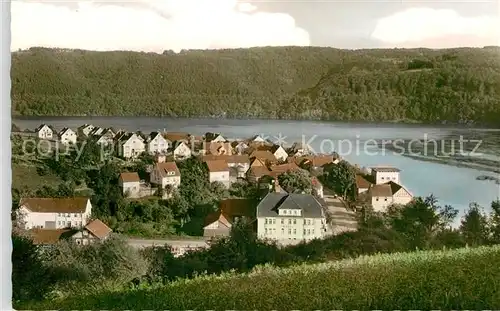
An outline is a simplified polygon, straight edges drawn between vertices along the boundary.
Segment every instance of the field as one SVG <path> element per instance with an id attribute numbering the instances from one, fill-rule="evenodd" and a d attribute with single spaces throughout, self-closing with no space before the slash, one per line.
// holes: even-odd
<path id="1" fill-rule="evenodd" d="M 245 275 L 202 276 L 192 280 L 181 280 L 164 287 L 97 293 L 91 296 L 72 297 L 62 301 L 55 301 L 17 306 L 23 309 L 133 309 L 137 310 L 166 309 L 182 310 L 187 309 L 261 310 L 294 309 L 304 310 L 319 309 L 356 309 L 360 310 L 387 309 L 418 309 L 422 310 L 441 309 L 491 309 L 500 307 L 500 267 L 496 264 L 500 259 L 500 247 L 483 247 L 474 249 L 462 249 L 450 251 L 432 251 L 373 256 L 314 265 L 302 265 L 280 270 L 273 267 L 261 267 Z"/>

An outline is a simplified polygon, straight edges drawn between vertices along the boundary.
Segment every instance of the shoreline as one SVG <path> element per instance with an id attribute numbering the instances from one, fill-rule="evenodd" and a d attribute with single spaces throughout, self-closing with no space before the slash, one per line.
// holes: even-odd
<path id="1" fill-rule="evenodd" d="M 425 122 L 414 120 L 390 120 L 378 121 L 356 120 L 333 120 L 311 119 L 266 118 L 256 117 L 214 117 L 204 116 L 182 117 L 168 116 L 146 115 L 67 115 L 59 115 L 55 116 L 51 115 L 13 115 L 12 113 L 11 118 L 13 124 L 17 120 L 21 121 L 26 120 L 47 120 L 76 119 L 87 119 L 126 118 L 145 118 L 185 120 L 212 120 L 235 121 L 262 121 L 266 122 L 273 121 L 287 122 L 285 121 L 296 122 L 329 123 L 364 125 L 369 126 L 391 125 L 394 126 L 417 127 L 431 127 L 447 129 L 495 130 L 500 130 L 497 124 L 470 124 L 446 122 Z"/>

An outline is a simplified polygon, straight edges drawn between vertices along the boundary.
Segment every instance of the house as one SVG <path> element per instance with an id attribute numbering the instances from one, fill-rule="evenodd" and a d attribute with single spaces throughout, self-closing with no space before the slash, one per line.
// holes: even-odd
<path id="1" fill-rule="evenodd" d="M 169 146 L 168 141 L 164 138 L 162 134 L 158 132 L 151 132 L 146 139 L 147 148 L 147 152 L 151 154 L 165 154 L 168 152 Z"/>
<path id="2" fill-rule="evenodd" d="M 294 244 L 304 241 L 309 241 L 313 239 L 323 238 L 326 234 L 326 217 L 322 206 L 314 196 L 309 194 L 291 194 L 279 192 L 269 192 L 261 201 L 257 207 L 257 234 L 260 239 L 269 239 L 285 245 Z"/>
<path id="3" fill-rule="evenodd" d="M 245 199 L 228 199 L 220 201 L 218 210 L 210 214 L 205 218 L 204 233 L 204 237 L 212 237 L 229 236 L 233 224 L 240 219 L 244 218 L 251 222 L 255 222 L 256 212 L 256 205 L 253 200 Z"/>
<path id="4" fill-rule="evenodd" d="M 231 143 L 227 142 L 215 142 L 211 141 L 213 142 L 203 142 L 202 147 L 200 151 L 201 154 L 208 155 L 232 155 L 233 153 Z"/>
<path id="5" fill-rule="evenodd" d="M 262 177 L 267 176 L 271 176 L 271 173 L 268 168 L 264 165 L 262 166 L 251 166 L 247 172 L 246 175 L 247 180 L 252 183 L 257 183 Z"/>
<path id="6" fill-rule="evenodd" d="M 252 142 L 261 143 L 265 143 L 267 142 L 264 138 L 259 135 L 257 135 L 253 136 L 250 140 Z"/>
<path id="7" fill-rule="evenodd" d="M 123 135 L 123 133 L 116 133 L 112 130 L 111 129 L 107 129 L 97 138 L 96 143 L 102 146 L 108 146 L 113 144 L 114 139 L 116 135 Z"/>
<path id="8" fill-rule="evenodd" d="M 90 222 L 83 228 L 77 232 L 72 235 L 71 238 L 76 244 L 81 245 L 86 245 L 91 244 L 96 242 L 100 242 L 105 240 L 111 235 L 112 231 L 108 226 L 98 219 L 95 219 Z"/>
<path id="9" fill-rule="evenodd" d="M 173 155 L 175 160 L 183 160 L 191 157 L 192 156 L 192 152 L 191 150 L 185 142 L 181 141 L 177 141 L 173 143 Z"/>
<path id="10" fill-rule="evenodd" d="M 371 173 L 372 177 L 375 182 L 375 184 L 384 184 L 390 181 L 394 182 L 394 183 L 398 184 L 401 182 L 400 179 L 400 170 L 396 168 L 392 167 L 375 167 L 371 168 Z"/>
<path id="11" fill-rule="evenodd" d="M 155 164 L 150 174 L 150 182 L 166 190 L 162 193 L 164 198 L 167 198 L 171 195 L 170 190 L 176 189 L 180 186 L 181 180 L 181 174 L 175 162 L 161 162 Z"/>
<path id="12" fill-rule="evenodd" d="M 237 155 L 238 154 L 243 154 L 249 147 L 249 146 L 246 142 L 242 141 L 233 141 L 231 144 L 231 146 Z"/>
<path id="13" fill-rule="evenodd" d="M 297 142 L 292 145 L 288 152 L 293 156 L 298 157 L 306 155 L 309 155 L 313 153 L 313 149 L 307 144 L 301 142 Z"/>
<path id="14" fill-rule="evenodd" d="M 277 178 L 280 175 L 290 171 L 293 172 L 300 170 L 302 170 L 294 163 L 284 163 L 286 164 L 275 165 L 271 165 L 270 168 L 270 174 L 273 178 Z"/>
<path id="15" fill-rule="evenodd" d="M 317 197 L 322 198 L 324 197 L 323 190 L 323 186 L 321 182 L 319 181 L 317 177 L 313 176 L 314 177 L 311 177 L 312 190 L 312 194 L 316 196 Z"/>
<path id="16" fill-rule="evenodd" d="M 368 181 L 365 177 L 360 174 L 356 174 L 355 179 L 356 183 L 357 193 L 360 194 L 364 193 L 368 191 L 372 185 L 372 183 Z"/>
<path id="17" fill-rule="evenodd" d="M 227 162 L 223 160 L 211 160 L 205 162 L 209 172 L 209 182 L 211 183 L 215 182 L 219 182 L 223 184 L 225 187 L 229 188 L 230 184 L 229 168 Z"/>
<path id="18" fill-rule="evenodd" d="M 95 126 L 90 124 L 85 124 L 81 126 L 77 129 L 78 134 L 83 136 L 88 137 L 93 129 L 94 131 Z"/>
<path id="19" fill-rule="evenodd" d="M 59 140 L 64 144 L 76 144 L 77 140 L 77 136 L 75 132 L 69 128 L 65 127 L 59 132 L 58 137 L 59 135 Z"/>
<path id="20" fill-rule="evenodd" d="M 407 204 L 413 200 L 413 196 L 407 189 L 400 185 L 391 181 L 384 184 L 376 184 L 371 187 L 368 192 L 368 197 L 370 200 L 371 205 L 374 211 L 379 212 L 385 211 L 387 207 L 393 204 L 399 204 L 403 205 Z"/>
<path id="21" fill-rule="evenodd" d="M 252 152 L 249 157 L 252 160 L 256 158 L 260 160 L 264 163 L 269 164 L 267 163 L 272 164 L 277 163 L 278 161 L 273 153 L 272 153 L 268 150 L 256 150 Z"/>
<path id="22" fill-rule="evenodd" d="M 247 172 L 250 166 L 250 161 L 248 155 L 207 155 L 202 157 L 202 161 L 204 162 L 218 160 L 224 160 L 227 164 L 229 168 L 230 172 L 230 178 L 232 182 L 236 181 L 239 178 L 245 178 Z"/>
<path id="23" fill-rule="evenodd" d="M 131 198 L 139 198 L 140 196 L 140 180 L 139 176 L 137 172 L 124 172 L 120 174 L 118 182 L 124 196 Z"/>
<path id="24" fill-rule="evenodd" d="M 101 136 L 104 132 L 105 134 L 106 129 L 99 127 L 94 127 L 88 134 L 87 136 L 89 137 L 96 136 Z"/>
<path id="25" fill-rule="evenodd" d="M 204 139 L 205 142 L 226 142 L 226 140 L 221 134 L 217 133 L 211 133 L 209 132 L 205 134 Z"/>
<path id="26" fill-rule="evenodd" d="M 54 130 L 49 126 L 45 124 L 41 124 L 40 126 L 35 129 L 35 133 L 36 133 L 38 138 L 43 139 L 53 139 L 54 134 Z"/>
<path id="27" fill-rule="evenodd" d="M 145 150 L 145 145 L 143 141 L 134 133 L 128 133 L 121 136 L 118 140 L 118 154 L 122 157 L 127 159 L 130 158 L 135 158 L 142 154 Z"/>
<path id="28" fill-rule="evenodd" d="M 313 156 L 308 156 L 296 158 L 298 161 L 302 161 L 298 165 L 316 175 L 320 175 L 323 174 L 324 168 L 328 165 L 334 164 L 338 164 L 340 161 L 338 158 L 332 155 L 311 155 Z"/>
<path id="29" fill-rule="evenodd" d="M 22 219 L 23 227 L 28 230 L 33 228 L 50 229 L 80 228 L 86 225 L 91 215 L 92 207 L 89 197 L 76 197 L 74 198 L 24 198 L 20 200 L 17 216 Z"/>
<path id="30" fill-rule="evenodd" d="M 280 145 L 273 145 L 270 150 L 271 154 L 272 152 L 273 154 L 278 161 L 283 162 L 287 160 L 288 156 L 288 154 L 284 148 Z"/>

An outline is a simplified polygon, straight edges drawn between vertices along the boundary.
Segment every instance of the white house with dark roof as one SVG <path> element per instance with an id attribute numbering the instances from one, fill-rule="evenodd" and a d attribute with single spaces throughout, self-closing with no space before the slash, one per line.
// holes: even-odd
<path id="1" fill-rule="evenodd" d="M 45 124 L 42 124 L 34 130 L 38 138 L 43 139 L 53 139 L 55 134 L 53 129 L 49 126 Z"/>
<path id="2" fill-rule="evenodd" d="M 17 215 L 22 221 L 24 228 L 29 230 L 34 228 L 49 229 L 81 228 L 87 224 L 91 216 L 92 206 L 89 198 L 85 197 L 77 197 L 73 198 L 25 198 L 20 200 L 19 207 Z"/>
<path id="3" fill-rule="evenodd" d="M 321 204 L 313 195 L 307 194 L 290 194 L 282 192 L 269 192 L 261 201 L 257 207 L 257 233 L 259 238 L 273 240 L 285 245 L 297 243 L 325 237 L 327 233 L 326 216 L 323 208 Z"/>
<path id="4" fill-rule="evenodd" d="M 173 155 L 175 160 L 183 160 L 191 157 L 192 155 L 192 151 L 187 144 L 183 141 L 177 141 L 172 144 L 173 146 Z"/>
<path id="5" fill-rule="evenodd" d="M 146 139 L 146 144 L 147 152 L 151 154 L 165 154 L 168 152 L 169 146 L 168 142 L 163 136 L 160 132 L 151 132 L 147 138 Z"/>
<path id="6" fill-rule="evenodd" d="M 371 174 L 376 185 L 377 184 L 383 184 L 388 182 L 391 181 L 397 184 L 401 184 L 400 175 L 400 171 L 398 168 L 390 167 L 372 167 L 371 170 Z"/>
<path id="7" fill-rule="evenodd" d="M 76 144 L 77 140 L 77 135 L 72 129 L 65 127 L 59 133 L 59 140 L 64 144 Z"/>
<path id="8" fill-rule="evenodd" d="M 96 142 L 97 144 L 105 146 L 110 145 L 112 145 L 116 134 L 112 129 L 108 128 L 99 136 Z"/>
<path id="9" fill-rule="evenodd" d="M 81 126 L 77 129 L 78 134 L 82 134 L 84 136 L 88 137 L 93 130 L 94 130 L 95 126 L 91 124 L 85 124 Z"/>
<path id="10" fill-rule="evenodd" d="M 123 135 L 118 139 L 118 154 L 124 158 L 133 158 L 137 157 L 142 154 L 145 150 L 145 143 L 134 133 L 127 133 Z"/>
<path id="11" fill-rule="evenodd" d="M 404 187 L 394 182 L 390 181 L 390 182 L 383 184 L 376 184 L 371 186 L 367 193 L 369 201 L 374 211 L 381 212 L 385 211 L 388 206 L 395 204 L 399 204 L 404 205 L 409 203 L 413 200 L 413 196 L 411 192 Z"/>

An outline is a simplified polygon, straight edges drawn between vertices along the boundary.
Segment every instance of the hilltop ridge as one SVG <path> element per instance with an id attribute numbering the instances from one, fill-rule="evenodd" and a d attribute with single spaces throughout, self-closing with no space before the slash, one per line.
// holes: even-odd
<path id="1" fill-rule="evenodd" d="M 12 53 L 12 113 L 16 116 L 95 115 L 197 117 L 255 118 L 354 121 L 472 122 L 492 124 L 500 121 L 500 58 L 496 47 L 436 50 L 426 49 L 396 49 L 346 50 L 318 47 L 263 47 L 261 48 L 213 50 L 188 50 L 177 54 L 167 51 L 163 54 L 121 51 L 101 52 L 61 49 L 34 48 Z"/>

